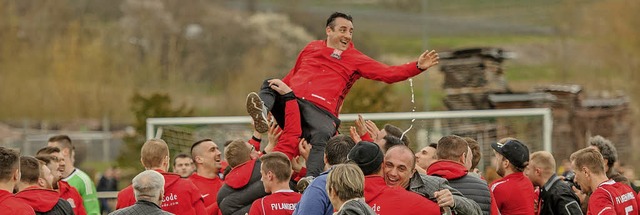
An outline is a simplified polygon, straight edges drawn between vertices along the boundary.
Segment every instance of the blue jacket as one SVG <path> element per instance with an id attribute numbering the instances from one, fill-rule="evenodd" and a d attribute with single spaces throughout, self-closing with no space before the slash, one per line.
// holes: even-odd
<path id="1" fill-rule="evenodd" d="M 326 182 L 328 174 L 331 169 L 322 173 L 312 181 L 312 182 L 305 190 L 299 202 L 296 206 L 293 215 L 332 215 L 334 211 L 333 207 L 329 199 L 328 195 L 326 191 Z"/>

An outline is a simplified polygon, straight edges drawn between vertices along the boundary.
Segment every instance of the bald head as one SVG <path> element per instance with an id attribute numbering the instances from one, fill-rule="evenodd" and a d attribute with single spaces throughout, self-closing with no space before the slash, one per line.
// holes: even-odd
<path id="1" fill-rule="evenodd" d="M 137 200 L 144 200 L 152 202 L 159 204 L 164 193 L 164 188 L 165 180 L 163 176 L 159 173 L 153 170 L 146 170 L 134 177 L 132 181 L 135 198 Z"/>

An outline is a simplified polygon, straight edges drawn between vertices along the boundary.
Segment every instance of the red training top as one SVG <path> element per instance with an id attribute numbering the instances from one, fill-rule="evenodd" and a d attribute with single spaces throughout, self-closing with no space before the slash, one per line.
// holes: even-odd
<path id="1" fill-rule="evenodd" d="M 610 179 L 602 183 L 594 190 L 589 199 L 587 213 L 589 215 L 601 215 L 630 214 L 638 214 L 638 204 L 635 193 L 630 186 L 617 182 Z"/>
<path id="2" fill-rule="evenodd" d="M 196 186 L 189 180 L 181 178 L 179 174 L 165 172 L 161 170 L 156 170 L 165 177 L 164 196 L 162 200 L 161 207 L 165 211 L 173 213 L 177 215 L 194 215 L 207 214 L 205 208 L 200 192 Z M 116 209 L 124 208 L 135 204 L 136 202 L 132 186 L 130 185 L 118 193 Z"/>
<path id="3" fill-rule="evenodd" d="M 369 175 L 365 177 L 365 188 L 364 195 L 366 203 L 379 215 L 391 215 L 396 214 L 411 215 L 434 214 L 440 214 L 440 209 L 438 205 L 424 197 L 396 186 L 390 187 L 386 184 L 383 177 L 378 175 Z"/>
<path id="4" fill-rule="evenodd" d="M 5 190 L 0 190 L 0 210 L 3 214 L 20 215 L 35 215 L 34 209 L 30 206 L 14 196 L 13 194 Z"/>
<path id="5" fill-rule="evenodd" d="M 259 199 L 255 200 L 252 204 L 248 214 L 251 215 L 289 215 L 293 214 L 296 205 L 300 200 L 302 194 L 289 190 L 280 190 Z"/>
<path id="6" fill-rule="evenodd" d="M 207 209 L 210 213 L 209 214 L 213 213 L 213 212 L 218 210 L 217 201 L 217 195 L 219 190 L 223 183 L 223 181 L 218 177 L 212 179 L 201 176 L 194 172 L 189 178 L 193 184 L 197 187 L 200 192 L 202 197 L 204 200 L 204 204 Z"/>
<path id="7" fill-rule="evenodd" d="M 389 66 L 379 62 L 365 55 L 359 51 L 350 43 L 348 48 L 344 51 L 340 52 L 333 48 L 327 47 L 326 40 L 317 40 L 309 43 L 299 54 L 294 67 L 290 71 L 283 79 L 283 82 L 290 86 L 297 97 L 307 100 L 337 116 L 344 99 L 352 86 L 360 77 L 391 83 L 402 81 L 421 73 L 422 71 L 417 68 L 415 61 L 403 65 L 395 66 Z"/>
<path id="8" fill-rule="evenodd" d="M 529 179 L 521 172 L 513 173 L 493 182 L 490 186 L 491 193 L 494 198 L 500 214 L 518 215 L 516 214 L 529 215 L 534 214 L 534 200 L 533 185 Z"/>
<path id="9" fill-rule="evenodd" d="M 85 208 L 83 204 L 83 200 L 81 196 L 75 187 L 73 187 L 66 182 L 66 181 L 62 180 L 58 181 L 58 192 L 60 193 L 60 197 L 70 203 L 71 207 L 72 207 L 75 214 L 76 215 L 85 215 L 87 214 Z"/>
<path id="10" fill-rule="evenodd" d="M 15 194 L 15 197 L 21 200 L 25 203 L 31 206 L 35 211 L 40 213 L 47 212 L 53 209 L 53 208 L 58 202 L 60 198 L 60 194 L 54 190 L 50 189 L 44 189 L 37 186 L 30 186 Z"/>

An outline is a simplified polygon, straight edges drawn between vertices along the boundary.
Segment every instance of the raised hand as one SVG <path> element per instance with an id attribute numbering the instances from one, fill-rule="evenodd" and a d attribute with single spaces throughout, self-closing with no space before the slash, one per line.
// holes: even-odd
<path id="1" fill-rule="evenodd" d="M 310 153 L 312 146 L 303 138 L 301 138 L 299 144 L 299 150 L 300 156 L 301 156 L 306 160 L 308 160 L 308 157 Z"/>
<path id="2" fill-rule="evenodd" d="M 292 89 L 280 79 L 270 79 L 272 80 L 268 80 L 270 88 L 276 91 L 280 94 L 283 95 L 288 93 L 292 91 Z"/>
<path id="3" fill-rule="evenodd" d="M 439 58 L 438 53 L 436 53 L 434 49 L 430 51 L 428 50 L 419 56 L 417 63 L 417 67 L 422 70 L 426 70 L 433 66 L 438 64 L 439 62 Z"/>

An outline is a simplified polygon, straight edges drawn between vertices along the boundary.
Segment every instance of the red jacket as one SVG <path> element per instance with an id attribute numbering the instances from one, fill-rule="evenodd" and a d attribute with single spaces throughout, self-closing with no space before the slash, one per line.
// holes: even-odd
<path id="1" fill-rule="evenodd" d="M 429 214 L 440 214 L 440 209 L 438 205 L 424 197 L 417 194 L 398 187 L 389 187 L 385 182 L 383 177 L 378 175 L 365 176 L 365 188 L 364 195 L 366 203 L 379 215 L 387 215 L 398 214 L 409 215 L 416 214 L 414 215 Z"/>
<path id="2" fill-rule="evenodd" d="M 609 180 L 600 184 L 593 192 L 589 198 L 587 215 L 604 215 L 627 214 L 638 214 L 639 210 L 637 200 L 635 199 L 636 195 L 632 188 L 625 184 L 613 181 L 614 180 Z"/>
<path id="3" fill-rule="evenodd" d="M 370 58 L 359 51 L 350 43 L 349 47 L 335 58 L 334 49 L 327 47 L 326 40 L 317 40 L 309 43 L 300 53 L 293 68 L 283 79 L 283 80 L 295 93 L 298 98 L 303 98 L 332 113 L 336 116 L 338 116 L 340 108 L 346 95 L 355 82 L 361 77 L 391 83 L 402 81 L 421 73 L 421 71 L 416 66 L 416 62 L 413 62 L 397 66 L 388 66 Z"/>
<path id="4" fill-rule="evenodd" d="M 292 215 L 296 205 L 300 200 L 301 194 L 296 192 L 290 191 L 285 191 L 283 192 L 276 192 L 270 195 L 261 198 L 254 201 L 252 204 L 248 214 L 251 215 Z"/>
<path id="5" fill-rule="evenodd" d="M 161 207 L 165 211 L 180 215 L 206 214 L 204 203 L 198 188 L 189 180 L 181 178 L 179 174 L 165 172 L 161 170 L 155 170 L 163 175 L 165 179 L 164 194 Z M 132 185 L 130 185 L 118 193 L 116 209 L 124 208 L 135 204 L 136 201 L 133 190 Z"/>
<path id="6" fill-rule="evenodd" d="M 223 183 L 223 181 L 218 177 L 213 179 L 207 178 L 201 176 L 194 172 L 189 178 L 193 184 L 197 187 L 200 192 L 202 197 L 204 200 L 204 204 L 207 209 L 210 213 L 209 214 L 213 213 L 218 210 L 217 201 L 218 190 L 219 190 Z"/>
<path id="7" fill-rule="evenodd" d="M 36 211 L 41 213 L 51 211 L 58 202 L 60 198 L 60 194 L 54 190 L 48 189 L 43 189 L 36 186 L 31 186 L 15 194 L 15 197 L 21 200 L 25 203 L 29 205 Z"/>
<path id="8" fill-rule="evenodd" d="M 534 198 L 533 185 L 529 179 L 521 172 L 513 173 L 493 182 L 490 186 L 490 191 L 496 202 L 500 214 L 517 215 L 515 214 L 529 215 L 534 214 Z"/>
<path id="9" fill-rule="evenodd" d="M 60 194 L 60 198 L 64 199 L 68 202 L 69 202 L 74 211 L 75 215 L 85 215 L 87 214 L 83 204 L 83 200 L 76 188 L 69 185 L 68 182 L 60 180 L 59 182 L 58 180 L 58 191 Z"/>
<path id="10" fill-rule="evenodd" d="M 284 153 L 291 160 L 295 157 L 299 155 L 299 139 L 302 134 L 300 115 L 299 107 L 296 99 L 291 99 L 286 102 L 285 107 L 285 121 L 284 125 L 283 132 L 279 138 L 278 142 L 273 151 L 278 151 Z"/>
<path id="11" fill-rule="evenodd" d="M 439 160 L 430 165 L 427 169 L 427 175 L 433 175 L 444 178 L 448 180 L 452 180 L 460 178 L 467 175 L 468 171 L 463 165 L 452 161 L 444 160 Z"/>
<path id="12" fill-rule="evenodd" d="M 3 190 L 0 190 L 0 210 L 2 214 L 21 215 L 35 215 L 34 209 L 30 206 L 17 198 L 11 193 L 7 191 Z"/>

